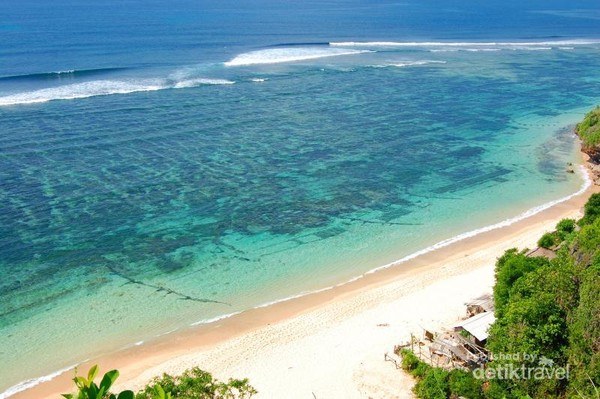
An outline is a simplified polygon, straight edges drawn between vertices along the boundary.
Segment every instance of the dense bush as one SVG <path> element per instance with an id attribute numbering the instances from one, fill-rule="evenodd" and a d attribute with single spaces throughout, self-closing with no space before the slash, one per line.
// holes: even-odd
<path id="1" fill-rule="evenodd" d="M 460 370 L 454 370 L 448 371 L 440 368 L 436 368 L 418 359 L 414 353 L 405 349 L 401 351 L 402 361 L 402 368 L 417 379 L 414 389 L 415 394 L 420 398 L 429 399 L 445 399 L 449 397 L 463 397 L 471 399 L 478 399 L 483 397 L 482 390 L 482 381 L 478 380 L 470 373 Z"/>
<path id="2" fill-rule="evenodd" d="M 249 384 L 248 379 L 231 379 L 226 383 L 214 379 L 211 374 L 196 367 L 185 371 L 182 375 L 173 377 L 167 374 L 155 379 L 142 390 L 136 394 L 129 390 L 124 391 L 117 394 L 111 393 L 110 389 L 120 374 L 117 370 L 108 371 L 102 379 L 99 386 L 94 383 L 98 370 L 97 366 L 93 366 L 90 370 L 87 377 L 77 376 L 73 379 L 77 388 L 77 394 L 62 394 L 67 399 L 169 399 L 173 398 L 188 399 L 245 399 L 251 397 L 258 392 Z"/>
<path id="3" fill-rule="evenodd" d="M 523 379 L 494 381 L 492 387 L 506 398 L 518 398 L 526 395 L 533 398 L 597 397 L 596 387 L 600 387 L 600 289 L 600 211 L 600 196 L 594 194 L 585 207 L 585 216 L 579 223 L 582 227 L 580 231 L 575 231 L 574 223 L 562 221 L 556 230 L 574 235 L 572 241 L 559 250 L 556 258 L 536 268 L 520 268 L 524 271 L 518 278 L 507 281 L 498 279 L 493 293 L 506 301 L 501 301 L 501 312 L 497 312 L 496 321 L 491 329 L 487 345 L 493 353 L 527 353 L 552 359 L 554 366 L 569 367 L 570 373 L 569 379 Z M 520 360 L 514 362 L 517 367 L 524 365 L 526 361 Z M 497 276 L 504 266 L 498 261 Z M 513 252 L 506 255 L 512 258 L 516 256 Z"/>
<path id="4" fill-rule="evenodd" d="M 111 370 L 104 375 L 99 385 L 97 385 L 94 381 L 98 373 L 98 368 L 96 364 L 95 366 L 91 367 L 86 378 L 86 377 L 76 375 L 73 379 L 77 388 L 77 393 L 73 394 L 63 394 L 62 396 L 67 399 L 134 399 L 134 393 L 129 390 L 116 394 L 111 393 L 110 389 L 120 374 L 117 370 Z"/>
<path id="5" fill-rule="evenodd" d="M 554 247 L 557 243 L 557 238 L 555 234 L 553 233 L 548 232 L 543 235 L 538 241 L 538 246 L 544 248 L 550 249 Z"/>
<path id="6" fill-rule="evenodd" d="M 587 114 L 586 115 L 583 121 L 576 126 L 576 131 L 578 135 L 579 135 L 583 142 L 584 149 L 589 148 L 600 145 L 600 105 Z"/>
<path id="7" fill-rule="evenodd" d="M 227 383 L 214 379 L 211 374 L 195 366 L 194 368 L 187 370 L 181 375 L 174 377 L 165 373 L 161 378 L 156 378 L 134 397 L 137 399 L 154 399 L 157 387 L 160 387 L 172 395 L 172 398 L 189 399 L 216 399 L 249 398 L 257 392 L 249 383 L 247 379 L 230 379 Z"/>
<path id="8" fill-rule="evenodd" d="M 589 225 L 593 223 L 600 215 L 600 194 L 597 193 L 592 195 L 586 204 L 584 208 L 584 214 L 583 218 L 579 222 L 579 226 Z"/>
<path id="9" fill-rule="evenodd" d="M 496 313 L 502 313 L 505 305 L 508 301 L 510 296 L 510 290 L 514 283 L 523 275 L 539 267 L 547 265 L 549 261 L 545 258 L 539 257 L 533 258 L 525 256 L 525 252 L 518 252 L 515 248 L 507 251 L 497 262 L 496 269 L 496 285 L 494 289 L 494 297 Z"/>
<path id="10" fill-rule="evenodd" d="M 558 223 L 556 236 L 570 236 L 559 249 L 554 259 L 531 258 L 515 249 L 508 250 L 497 262 L 494 295 L 496 307 L 496 321 L 491 327 L 486 348 L 493 354 L 526 354 L 536 356 L 532 358 L 496 359 L 487 364 L 488 369 L 540 367 L 542 357 L 551 362 L 551 367 L 569 368 L 569 378 L 523 378 L 478 380 L 472 374 L 458 370 L 448 371 L 434 368 L 422 362 L 413 353 L 403 351 L 403 368 L 418 379 L 414 390 L 419 398 L 469 398 L 506 399 L 529 398 L 598 398 L 600 388 L 600 195 L 594 194 L 586 204 L 584 217 L 577 223 L 582 227 L 578 232 L 574 220 L 565 219 Z"/>
<path id="11" fill-rule="evenodd" d="M 451 370 L 448 375 L 448 383 L 450 392 L 457 397 L 462 397 L 472 399 L 478 399 L 483 398 L 482 386 L 482 382 L 474 378 L 472 374 L 462 370 Z"/>
<path id="12" fill-rule="evenodd" d="M 563 219 L 557 224 L 556 229 L 557 235 L 560 241 L 564 241 L 568 239 L 569 236 L 573 234 L 576 228 L 576 221 L 573 219 Z"/>

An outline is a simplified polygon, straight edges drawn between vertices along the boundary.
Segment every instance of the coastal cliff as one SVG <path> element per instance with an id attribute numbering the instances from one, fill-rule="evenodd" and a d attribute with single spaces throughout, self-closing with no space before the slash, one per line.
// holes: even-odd
<path id="1" fill-rule="evenodd" d="M 597 185 L 600 185 L 600 106 L 598 106 L 588 113 L 586 115 L 582 122 L 576 125 L 575 131 L 582 141 L 582 151 L 589 156 L 590 169 L 591 169 L 594 175 L 594 180 Z"/>

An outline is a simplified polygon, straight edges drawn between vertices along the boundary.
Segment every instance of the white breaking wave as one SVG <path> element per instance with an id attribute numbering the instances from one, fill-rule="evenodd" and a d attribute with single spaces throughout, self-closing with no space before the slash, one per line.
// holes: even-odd
<path id="1" fill-rule="evenodd" d="M 287 48 L 279 48 L 259 50 L 241 54 L 228 61 L 223 64 L 227 66 L 242 66 L 262 64 L 271 64 L 310 60 L 329 57 L 360 54 L 373 51 L 351 49 L 324 47 L 291 47 Z"/>
<path id="2" fill-rule="evenodd" d="M 501 51 L 501 49 L 499 48 L 468 48 L 464 50 L 470 52 L 494 52 Z"/>
<path id="3" fill-rule="evenodd" d="M 45 376 L 30 379 L 22 382 L 11 387 L 5 391 L 0 394 L 0 399 L 6 399 L 13 395 L 23 391 L 31 388 L 41 383 L 49 381 L 60 375 L 65 372 L 70 370 L 76 367 L 78 365 L 72 365 Z"/>
<path id="4" fill-rule="evenodd" d="M 199 78 L 197 79 L 191 79 L 178 82 L 172 88 L 184 88 L 195 87 L 201 85 L 230 85 L 236 82 L 224 79 L 213 79 Z"/>
<path id="5" fill-rule="evenodd" d="M 552 50 L 552 47 L 534 47 L 524 46 L 522 47 L 512 47 L 509 49 L 514 50 L 522 50 L 535 51 Z"/>
<path id="6" fill-rule="evenodd" d="M 430 52 L 457 52 L 460 50 L 458 49 L 431 49 Z"/>
<path id="7" fill-rule="evenodd" d="M 261 83 L 266 81 L 269 79 L 265 78 L 251 78 L 250 81 L 257 83 Z"/>
<path id="8" fill-rule="evenodd" d="M 446 61 L 430 60 L 422 60 L 424 61 L 420 61 L 408 62 L 392 64 L 392 66 L 399 67 L 410 66 L 414 66 L 432 64 L 444 64 L 448 63 Z"/>
<path id="9" fill-rule="evenodd" d="M 201 325 L 208 324 L 225 319 L 226 319 L 239 314 L 243 312 L 241 311 L 236 311 L 238 312 L 233 312 L 231 313 L 218 316 L 208 319 L 204 319 L 190 324 L 190 326 L 196 326 Z"/>
<path id="10" fill-rule="evenodd" d="M 32 91 L 14 94 L 0 97 L 0 106 L 40 103 L 56 100 L 68 100 L 117 94 L 128 94 L 137 92 L 154 91 L 166 89 L 173 89 L 188 88 L 203 85 L 222 85 L 234 84 L 235 82 L 222 79 L 216 79 L 196 78 L 179 81 L 175 81 L 155 79 L 124 81 L 112 80 L 101 80 L 78 83 Z"/>
<path id="11" fill-rule="evenodd" d="M 448 63 L 446 61 L 426 60 L 419 60 L 417 61 L 409 61 L 393 63 L 378 65 L 370 65 L 370 67 L 375 68 L 400 67 L 403 67 L 416 66 L 432 64 L 444 64 Z"/>
<path id="12" fill-rule="evenodd" d="M 363 42 L 331 42 L 329 46 L 338 47 L 447 47 L 474 47 L 483 46 L 520 47 L 543 46 L 587 45 L 600 44 L 600 39 L 578 39 L 576 40 L 542 41 L 536 42 L 401 42 L 385 41 Z"/>

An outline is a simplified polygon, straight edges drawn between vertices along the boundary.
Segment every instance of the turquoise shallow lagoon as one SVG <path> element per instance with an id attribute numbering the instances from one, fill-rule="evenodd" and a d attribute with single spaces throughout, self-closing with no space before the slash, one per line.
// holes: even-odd
<path id="1" fill-rule="evenodd" d="M 24 65 L 0 78 L 0 273 L 0 363 L 13 365 L 1 371 L 0 391 L 83 360 L 232 313 L 340 283 L 456 235 L 506 220 L 527 210 L 575 193 L 583 183 L 581 175 L 565 173 L 568 162 L 579 162 L 578 146 L 570 128 L 600 99 L 600 41 L 588 38 L 483 38 L 479 40 L 400 40 L 402 36 L 380 36 L 386 43 L 368 41 L 358 34 L 330 43 L 315 35 L 317 43 L 269 36 L 240 43 L 227 36 L 222 47 L 196 62 L 176 57 L 170 62 L 135 62 L 115 50 L 109 66 L 58 71 L 44 65 L 48 57 L 40 51 L 41 72 Z M 16 51 L 14 69 L 21 65 Z"/>

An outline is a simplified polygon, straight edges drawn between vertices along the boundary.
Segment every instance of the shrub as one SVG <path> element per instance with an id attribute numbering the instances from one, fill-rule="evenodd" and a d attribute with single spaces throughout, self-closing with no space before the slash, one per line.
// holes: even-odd
<path id="1" fill-rule="evenodd" d="M 187 370 L 181 375 L 175 377 L 165 373 L 162 377 L 156 378 L 134 397 L 137 399 L 155 399 L 156 390 L 162 388 L 166 392 L 171 394 L 172 398 L 187 399 L 231 399 L 236 398 L 243 399 L 251 397 L 258 392 L 249 384 L 248 379 L 229 379 L 228 382 L 223 382 L 213 378 L 211 374 L 195 366 L 194 368 Z"/>
<path id="2" fill-rule="evenodd" d="M 575 230 L 576 224 L 575 220 L 573 219 L 563 219 L 557 224 L 556 228 L 558 232 L 567 233 L 571 233 Z"/>
<path id="3" fill-rule="evenodd" d="M 538 241 L 538 246 L 548 249 L 553 248 L 556 244 L 556 237 L 554 233 L 550 233 L 548 232 L 543 235 Z"/>
<path id="4" fill-rule="evenodd" d="M 595 192 L 589 199 L 584 208 L 584 214 L 583 218 L 579 221 L 579 225 L 582 226 L 592 224 L 600 215 L 600 194 Z"/>
<path id="5" fill-rule="evenodd" d="M 450 371 L 448 377 L 448 383 L 451 394 L 457 397 L 463 397 L 471 399 L 478 399 L 483 397 L 481 381 L 476 379 L 472 374 L 462 370 L 455 369 Z"/>
<path id="6" fill-rule="evenodd" d="M 557 225 L 556 227 L 558 236 L 561 241 L 565 241 L 568 237 L 574 233 L 576 226 L 576 221 L 573 219 L 562 219 Z"/>
<path id="7" fill-rule="evenodd" d="M 62 394 L 65 399 L 168 399 L 176 398 L 185 399 L 248 399 L 258 392 L 249 384 L 247 379 L 231 379 L 226 383 L 214 379 L 211 374 L 196 367 L 185 371 L 182 375 L 174 377 L 164 373 L 161 378 L 156 378 L 141 391 L 136 394 L 129 390 L 116 394 L 110 393 L 110 389 L 119 375 L 118 370 L 111 370 L 104 375 L 99 386 L 93 382 L 98 372 L 98 367 L 94 366 L 89 370 L 88 377 L 75 376 L 74 381 L 78 390 L 76 394 Z"/>
<path id="8" fill-rule="evenodd" d="M 412 374 L 411 372 L 414 371 L 421 362 L 417 357 L 412 351 L 406 349 L 402 349 L 400 353 L 402 357 L 402 361 L 401 365 L 404 370 L 407 371 Z"/>
<path id="9" fill-rule="evenodd" d="M 583 142 L 584 148 L 590 148 L 596 146 L 600 143 L 600 124 L 598 123 L 600 120 L 600 106 L 587 113 L 583 121 L 576 126 L 576 131 L 579 136 Z"/>
<path id="10" fill-rule="evenodd" d="M 440 368 L 430 368 L 428 372 L 423 377 L 415 386 L 414 390 L 419 398 L 428 399 L 445 399 L 449 397 L 450 391 L 447 379 L 448 379 L 448 372 Z"/>
<path id="11" fill-rule="evenodd" d="M 62 394 L 63 397 L 67 399 L 134 399 L 134 393 L 128 390 L 122 392 L 117 395 L 110 393 L 110 389 L 120 374 L 117 370 L 112 370 L 106 373 L 101 380 L 100 385 L 97 385 L 94 381 L 98 373 L 98 366 L 94 365 L 90 369 L 86 378 L 82 376 L 75 375 L 73 379 L 77 388 L 77 394 Z"/>
<path id="12" fill-rule="evenodd" d="M 494 288 L 494 298 L 497 315 L 501 315 L 505 305 L 509 300 L 511 288 L 516 281 L 522 276 L 540 267 L 548 265 L 548 259 L 541 257 L 527 257 L 523 252 L 519 253 L 515 248 L 507 251 L 498 261 L 496 267 L 496 284 Z"/>

